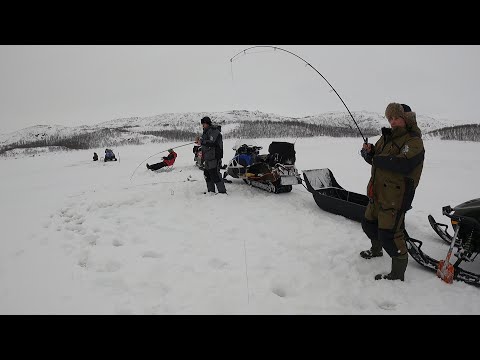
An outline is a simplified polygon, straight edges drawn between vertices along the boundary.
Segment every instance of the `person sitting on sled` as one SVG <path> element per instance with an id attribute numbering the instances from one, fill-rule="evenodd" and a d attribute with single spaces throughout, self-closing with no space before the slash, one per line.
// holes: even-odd
<path id="1" fill-rule="evenodd" d="M 174 149 L 168 149 L 169 155 L 165 157 L 163 157 L 163 161 L 155 164 L 150 165 L 147 163 L 146 165 L 147 169 L 154 171 L 162 168 L 166 166 L 172 166 L 174 163 L 176 159 L 177 155 L 178 154 L 172 150 Z"/>

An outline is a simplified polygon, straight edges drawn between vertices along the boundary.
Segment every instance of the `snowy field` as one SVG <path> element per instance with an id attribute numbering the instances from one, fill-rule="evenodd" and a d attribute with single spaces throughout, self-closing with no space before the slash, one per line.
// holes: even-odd
<path id="1" fill-rule="evenodd" d="M 203 172 L 194 167 L 192 145 L 177 148 L 178 158 L 173 171 L 156 173 L 147 170 L 144 162 L 129 180 L 137 165 L 151 155 L 183 142 L 112 148 L 121 161 L 105 163 L 91 161 L 94 150 L 101 156 L 105 149 L 49 153 L 13 158 L 0 158 L 1 179 L 0 194 L 0 314 L 480 314 L 480 289 L 458 281 L 448 285 L 410 258 L 405 281 L 374 281 L 374 274 L 390 271 L 390 257 L 364 260 L 357 254 L 371 245 L 359 223 L 322 211 L 302 185 L 295 186 L 291 193 L 274 195 L 248 186 L 238 179 L 227 185 L 228 195 L 206 196 Z M 447 223 L 448 219 L 441 214 L 442 205 L 456 205 L 479 196 L 480 172 L 479 161 L 480 143 L 425 140 L 426 158 L 423 173 L 413 205 L 406 218 L 406 228 L 411 236 L 424 241 L 423 251 L 438 259 L 445 257 L 448 247 L 431 229 L 426 216 L 431 213 L 439 222 Z M 360 156 L 361 139 L 316 138 L 299 139 L 296 144 L 298 170 L 330 168 L 341 186 L 351 191 L 364 194 L 371 168 Z M 232 158 L 234 140 L 225 140 L 225 162 Z M 267 152 L 271 139 L 255 140 Z M 480 259 L 468 268 L 480 273 Z M 148 160 L 150 164 L 160 161 L 165 152 Z"/>

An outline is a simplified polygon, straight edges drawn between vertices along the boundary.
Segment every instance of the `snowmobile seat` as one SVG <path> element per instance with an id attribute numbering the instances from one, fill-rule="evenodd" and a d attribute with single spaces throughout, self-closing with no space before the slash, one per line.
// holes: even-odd
<path id="1" fill-rule="evenodd" d="M 261 176 L 270 173 L 271 171 L 270 166 L 269 168 L 268 164 L 261 162 L 257 163 L 256 163 L 248 167 L 248 173 L 253 174 L 256 176 Z"/>

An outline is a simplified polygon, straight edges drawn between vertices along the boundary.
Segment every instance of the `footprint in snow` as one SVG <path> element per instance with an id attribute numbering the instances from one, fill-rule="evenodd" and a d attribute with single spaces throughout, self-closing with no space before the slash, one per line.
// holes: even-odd
<path id="1" fill-rule="evenodd" d="M 272 289 L 272 292 L 276 295 L 283 298 L 286 297 L 286 291 L 284 289 L 277 287 L 276 287 Z"/>
<path id="2" fill-rule="evenodd" d="M 163 256 L 163 254 L 158 253 L 154 251 L 145 251 L 142 255 L 143 258 L 162 258 Z"/>
<path id="3" fill-rule="evenodd" d="M 390 310 L 388 311 L 395 310 L 397 305 L 394 303 L 387 301 L 381 303 L 380 304 L 379 302 L 378 307 L 384 310 Z"/>
<path id="4" fill-rule="evenodd" d="M 216 269 L 220 269 L 224 268 L 228 266 L 228 263 L 217 258 L 212 258 L 208 263 L 210 266 Z"/>
<path id="5" fill-rule="evenodd" d="M 116 247 L 123 246 L 124 244 L 124 242 L 118 239 L 115 239 L 112 241 L 112 245 Z"/>

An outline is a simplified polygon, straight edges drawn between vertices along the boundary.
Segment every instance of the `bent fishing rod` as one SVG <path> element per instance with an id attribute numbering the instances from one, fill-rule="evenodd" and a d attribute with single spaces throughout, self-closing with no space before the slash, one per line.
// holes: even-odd
<path id="1" fill-rule="evenodd" d="M 279 47 L 274 46 L 262 45 L 257 46 L 253 46 L 245 49 L 241 51 L 235 55 L 229 61 L 233 64 L 233 60 L 242 53 L 246 55 L 248 50 L 256 48 L 272 48 L 275 50 L 280 50 L 292 55 L 303 61 L 306 65 L 310 66 L 313 70 L 321 76 L 332 89 L 341 101 L 347 110 L 356 126 L 365 143 L 368 143 L 368 138 L 365 138 L 359 127 L 352 114 L 343 100 L 338 93 L 326 78 L 313 66 L 301 57 L 292 52 Z"/>
<path id="2" fill-rule="evenodd" d="M 170 147 L 157 153 L 150 156 L 141 162 L 135 169 L 132 174 L 130 178 L 130 182 L 131 181 L 133 176 L 136 171 L 140 166 L 143 163 L 150 158 L 163 152 L 168 151 L 168 149 L 174 149 L 189 145 L 193 144 L 196 142 L 191 142 L 189 143 L 174 147 Z"/>

